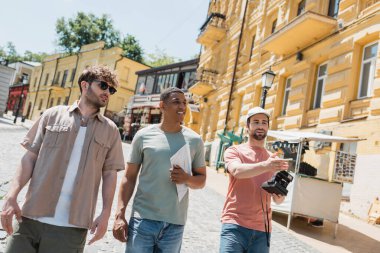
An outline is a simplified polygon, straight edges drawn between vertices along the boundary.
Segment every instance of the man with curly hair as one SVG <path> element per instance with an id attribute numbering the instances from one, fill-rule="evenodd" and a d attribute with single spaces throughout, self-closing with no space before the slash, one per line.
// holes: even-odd
<path id="1" fill-rule="evenodd" d="M 81 98 L 70 106 L 57 106 L 47 109 L 29 131 L 21 144 L 27 150 L 13 180 L 5 201 L 1 215 L 1 223 L 4 229 L 10 235 L 5 253 L 83 252 L 88 230 L 95 235 L 89 240 L 90 244 L 102 238 L 106 232 L 116 185 L 117 171 L 124 169 L 124 162 L 121 142 L 118 130 L 114 123 L 100 114 L 100 108 L 106 105 L 110 96 L 115 93 L 118 83 L 115 73 L 106 66 L 95 66 L 85 69 L 77 80 L 81 91 Z M 101 179 L 102 187 L 103 208 L 98 217 L 94 219 L 98 192 Z M 22 188 L 30 181 L 25 201 L 21 210 L 17 202 L 17 197 Z M 12 225 L 13 216 L 17 218 L 13 227 Z"/>

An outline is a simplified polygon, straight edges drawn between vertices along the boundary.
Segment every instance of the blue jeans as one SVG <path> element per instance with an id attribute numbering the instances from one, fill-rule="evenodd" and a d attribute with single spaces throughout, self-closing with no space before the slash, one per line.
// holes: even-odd
<path id="1" fill-rule="evenodd" d="M 267 238 L 265 232 L 250 229 L 234 224 L 226 224 L 222 224 L 220 242 L 220 253 L 265 253 L 269 253 L 269 248 L 267 245 Z M 270 239 L 270 233 L 269 235 L 269 241 Z"/>
<path id="2" fill-rule="evenodd" d="M 126 251 L 128 253 L 179 253 L 181 248 L 182 240 L 184 229 L 184 225 L 178 225 L 160 221 L 156 221 L 147 219 L 143 219 L 131 217 L 129 224 L 128 231 L 128 235 Z"/>

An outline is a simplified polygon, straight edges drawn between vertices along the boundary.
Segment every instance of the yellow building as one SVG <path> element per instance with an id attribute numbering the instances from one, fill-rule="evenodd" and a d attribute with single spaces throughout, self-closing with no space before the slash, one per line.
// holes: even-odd
<path id="1" fill-rule="evenodd" d="M 145 65 L 122 56 L 122 48 L 116 47 L 105 49 L 105 42 L 100 42 L 89 44 L 81 47 L 80 52 L 74 55 L 68 56 L 63 56 L 59 54 L 52 55 L 45 58 L 41 66 L 35 68 L 31 77 L 28 98 L 26 104 L 31 104 L 32 111 L 29 116 L 30 119 L 35 120 L 39 117 L 42 112 L 51 107 L 56 105 L 71 104 L 80 97 L 80 90 L 78 84 L 78 78 L 85 68 L 92 65 L 106 65 L 117 71 L 120 86 L 117 92 L 111 96 L 108 104 L 105 109 L 105 113 L 111 117 L 115 113 L 122 111 L 128 102 L 131 96 L 133 96 L 137 79 L 135 72 L 150 68 Z"/>
<path id="2" fill-rule="evenodd" d="M 296 130 L 314 132 L 329 131 L 336 136 L 365 138 L 366 140 L 351 145 L 333 144 L 329 149 L 334 152 L 345 151 L 357 154 L 355 173 L 350 195 L 352 212 L 359 217 L 366 218 L 369 206 L 380 193 L 380 172 L 378 168 L 380 163 L 380 58 L 379 48 L 380 28 L 380 1 L 368 0 L 302 0 L 270 0 L 252 1 L 248 0 L 224 1 L 217 0 L 210 2 L 208 13 L 209 17 L 202 27 L 197 41 L 203 46 L 198 70 L 200 79 L 189 91 L 198 96 L 201 104 L 201 114 L 200 133 L 204 138 L 208 152 L 210 164 L 215 166 L 221 142 L 217 135 L 233 131 L 237 136 L 243 131 L 245 124 L 243 115 L 253 106 L 259 106 L 262 93 L 261 74 L 270 68 L 276 73 L 276 77 L 266 99 L 266 108 L 271 114 L 271 129 L 282 130 Z M 332 171 L 329 167 L 328 178 L 332 181 Z M 334 161 L 333 156 L 324 161 Z"/>

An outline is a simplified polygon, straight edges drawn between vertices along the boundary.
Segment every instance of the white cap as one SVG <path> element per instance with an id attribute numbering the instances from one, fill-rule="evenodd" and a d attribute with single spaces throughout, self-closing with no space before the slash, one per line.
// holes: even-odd
<path id="1" fill-rule="evenodd" d="M 271 115 L 262 108 L 260 107 L 255 107 L 251 109 L 250 109 L 247 114 L 246 117 L 246 122 L 247 122 L 249 118 L 255 115 L 259 114 L 263 114 L 267 116 L 269 120 L 270 116 Z"/>

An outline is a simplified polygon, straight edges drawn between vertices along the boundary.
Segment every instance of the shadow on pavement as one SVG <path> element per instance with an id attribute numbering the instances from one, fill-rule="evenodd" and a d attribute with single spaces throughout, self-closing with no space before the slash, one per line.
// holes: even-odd
<path id="1" fill-rule="evenodd" d="M 291 223 L 290 229 L 296 233 L 313 239 L 319 241 L 342 248 L 350 252 L 357 252 L 376 253 L 380 252 L 380 242 L 368 236 L 341 224 L 338 225 L 338 231 L 335 240 L 334 237 L 335 223 L 324 221 L 324 226 L 320 228 L 314 227 L 307 223 L 307 219 L 300 217 L 293 217 Z M 281 213 L 273 212 L 273 220 L 282 225 L 286 230 L 287 219 L 287 215 Z"/>

